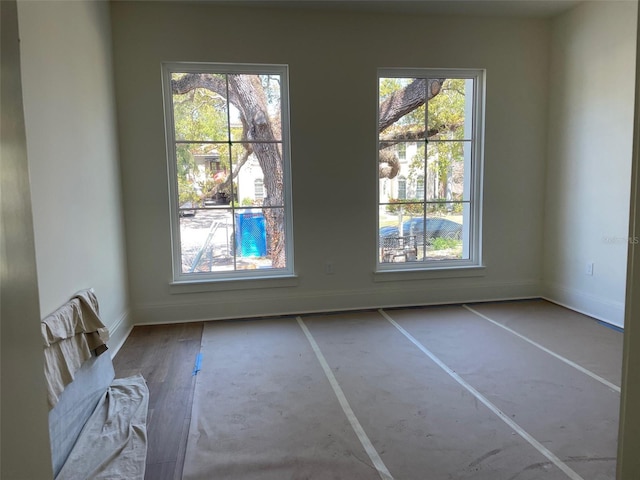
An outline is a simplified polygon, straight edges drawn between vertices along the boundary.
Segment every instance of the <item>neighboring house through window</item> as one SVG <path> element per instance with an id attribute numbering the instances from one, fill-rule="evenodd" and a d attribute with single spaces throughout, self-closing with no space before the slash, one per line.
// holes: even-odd
<path id="1" fill-rule="evenodd" d="M 400 143 L 398 144 L 397 145 L 397 150 L 398 158 L 400 162 L 404 162 L 406 161 L 407 153 L 406 143 Z"/>
<path id="2" fill-rule="evenodd" d="M 416 198 L 420 199 L 425 197 L 424 196 L 424 177 L 423 175 L 419 175 L 416 181 Z"/>
<path id="3" fill-rule="evenodd" d="M 400 177 L 397 184 L 398 186 L 398 199 L 403 200 L 407 199 L 407 182 L 405 177 Z"/>
<path id="4" fill-rule="evenodd" d="M 174 281 L 215 280 L 285 276 L 293 274 L 292 222 L 291 210 L 288 103 L 288 72 L 286 66 L 276 65 L 164 63 L 163 68 L 163 81 L 168 161 Z"/>
<path id="5" fill-rule="evenodd" d="M 262 179 L 261 178 L 257 178 L 254 182 L 254 196 L 255 200 L 259 202 L 263 200 L 264 196 L 264 183 Z"/>
<path id="6" fill-rule="evenodd" d="M 484 72 L 480 70 L 399 69 L 379 69 L 378 124 L 378 171 L 380 180 L 378 190 L 378 270 L 418 269 L 481 266 L 480 236 L 481 220 L 484 78 Z M 390 184 L 396 183 L 396 188 L 386 188 Z"/>

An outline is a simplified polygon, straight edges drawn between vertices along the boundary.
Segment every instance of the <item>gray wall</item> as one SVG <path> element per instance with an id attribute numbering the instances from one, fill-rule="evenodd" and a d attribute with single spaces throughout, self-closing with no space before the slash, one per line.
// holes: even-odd
<path id="1" fill-rule="evenodd" d="M 93 287 L 100 302 L 101 316 L 111 333 L 110 346 L 117 348 L 129 332 L 131 320 L 128 315 L 128 292 L 121 198 L 119 163 L 112 70 L 110 13 L 107 2 L 75 1 L 35 2 L 19 2 L 20 43 L 23 77 L 23 93 L 33 212 L 41 316 L 46 316 L 67 301 L 72 294 L 84 288 Z"/>
<path id="2" fill-rule="evenodd" d="M 39 324 L 38 291 L 23 110 L 16 1 L 0 1 L 1 37 L 1 75 L 0 110 L 2 121 L 0 125 L 0 298 L 0 340 L 1 392 L 0 478 L 10 480 L 52 478 L 50 457 L 42 344 Z"/>
<path id="3" fill-rule="evenodd" d="M 394 305 L 435 303 L 530 296 L 540 294 L 547 106 L 548 22 L 537 20 L 334 13 L 290 10 L 221 8 L 212 5 L 135 2 L 112 3 L 114 51 L 130 286 L 136 322 L 161 322 Z M 209 287 L 188 294 L 169 286 L 171 275 L 167 174 L 160 75 L 161 61 L 188 61 L 286 63 L 290 68 L 291 123 L 295 253 L 298 285 L 275 288 Z M 376 251 L 376 68 L 397 66 L 487 68 L 484 224 L 484 257 L 487 268 L 482 277 L 430 279 L 428 275 L 403 275 L 404 281 L 386 282 L 373 275 Z M 328 259 L 335 263 L 335 275 L 325 275 L 323 266 Z"/>
<path id="4" fill-rule="evenodd" d="M 628 241 L 629 209 L 636 46 L 636 2 L 587 2 L 553 20 L 551 42 L 549 137 L 545 216 L 544 271 L 545 295 L 553 300 L 619 326 L 623 325 Z M 586 274 L 586 263 L 594 263 L 593 276 Z"/>

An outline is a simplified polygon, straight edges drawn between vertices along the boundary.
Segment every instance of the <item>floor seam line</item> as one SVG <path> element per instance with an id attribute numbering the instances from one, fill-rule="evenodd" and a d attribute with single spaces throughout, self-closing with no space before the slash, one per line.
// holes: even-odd
<path id="1" fill-rule="evenodd" d="M 394 480 L 392 476 L 373 445 L 354 413 L 339 384 L 318 345 L 308 328 L 300 316 L 295 318 L 307 339 L 329 382 L 340 405 L 357 437 L 371 460 L 379 475 L 384 480 Z"/>
<path id="2" fill-rule="evenodd" d="M 383 309 L 377 310 L 383 317 L 448 375 L 477 399 L 506 424 L 540 453 L 549 460 L 572 480 L 585 480 L 581 476 L 572 469 L 558 457 L 527 432 L 477 390 L 469 383 L 449 367 L 438 357 L 428 349 L 412 335 L 388 315 Z"/>
<path id="3" fill-rule="evenodd" d="M 621 388 L 593 372 L 572 361 L 534 341 L 530 339 L 526 336 L 496 321 L 463 303 L 462 307 L 479 317 L 487 321 L 496 326 L 501 328 L 526 342 L 550 355 L 586 375 L 597 381 L 618 393 L 621 393 Z"/>

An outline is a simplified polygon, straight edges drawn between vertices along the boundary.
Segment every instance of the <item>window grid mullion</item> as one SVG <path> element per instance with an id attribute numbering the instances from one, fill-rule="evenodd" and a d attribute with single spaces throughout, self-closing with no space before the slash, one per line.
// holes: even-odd
<path id="1" fill-rule="evenodd" d="M 217 141 L 187 140 L 176 140 L 175 143 L 178 144 L 215 144 L 219 145 L 238 144 L 256 144 L 260 143 L 267 144 L 281 144 L 284 142 L 281 140 L 275 140 L 271 141 L 267 140 L 221 140 Z"/>

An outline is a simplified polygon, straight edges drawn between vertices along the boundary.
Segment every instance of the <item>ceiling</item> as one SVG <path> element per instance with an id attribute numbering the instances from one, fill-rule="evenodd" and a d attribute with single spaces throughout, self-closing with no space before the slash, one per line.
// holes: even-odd
<path id="1" fill-rule="evenodd" d="M 342 0 L 203 0 L 212 3 L 229 6 L 287 8 L 368 12 L 399 13 L 437 15 L 503 16 L 532 17 L 552 17 L 570 9 L 582 0 Z M 598 0 L 602 1 L 616 1 L 614 0 Z"/>

